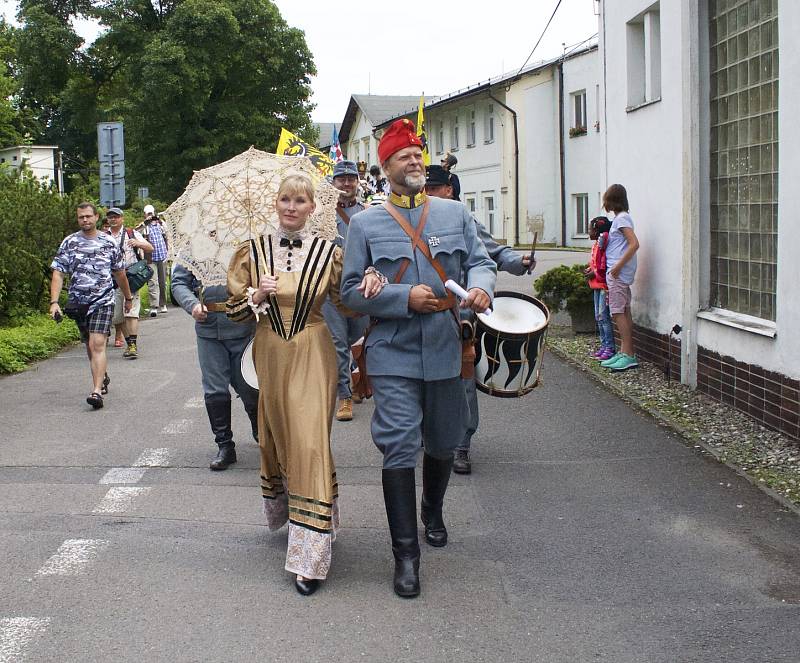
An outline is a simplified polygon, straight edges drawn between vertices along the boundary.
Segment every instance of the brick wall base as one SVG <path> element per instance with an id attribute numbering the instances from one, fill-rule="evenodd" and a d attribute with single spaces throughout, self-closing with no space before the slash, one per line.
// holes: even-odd
<path id="1" fill-rule="evenodd" d="M 729 356 L 723 356 L 698 346 L 697 389 L 718 401 L 732 406 L 748 415 L 766 427 L 777 431 L 795 440 L 800 440 L 800 381 L 776 372 L 769 371 L 757 365 L 740 362 Z M 669 336 L 643 327 L 634 326 L 634 344 L 637 357 L 661 367 L 666 377 L 669 364 L 671 379 L 680 380 L 681 344 L 679 339 L 673 337 L 670 362 Z"/>

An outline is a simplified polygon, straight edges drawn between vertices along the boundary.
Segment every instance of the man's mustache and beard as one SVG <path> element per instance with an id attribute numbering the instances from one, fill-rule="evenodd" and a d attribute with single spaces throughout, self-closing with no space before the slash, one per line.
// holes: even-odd
<path id="1" fill-rule="evenodd" d="M 410 173 L 403 176 L 403 185 L 416 193 L 421 192 L 424 188 L 426 181 L 425 175 L 422 173 Z"/>

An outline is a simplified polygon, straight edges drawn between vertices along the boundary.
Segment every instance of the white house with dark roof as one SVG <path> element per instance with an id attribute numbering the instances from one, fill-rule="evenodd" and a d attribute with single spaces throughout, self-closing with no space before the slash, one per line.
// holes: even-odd
<path id="1" fill-rule="evenodd" d="M 555 59 L 530 65 L 521 71 L 497 77 L 427 101 L 424 110 L 432 163 L 438 163 L 447 151 L 457 157 L 458 163 L 453 172 L 458 175 L 461 186 L 461 199 L 497 240 L 513 245 L 529 245 L 536 235 L 538 243 L 572 246 L 589 246 L 587 222 L 598 214 L 602 178 L 603 146 L 598 97 L 600 72 L 597 44 L 579 47 Z M 396 115 L 387 117 L 378 126 L 377 136 L 397 117 L 416 119 L 416 105 Z"/>
<path id="2" fill-rule="evenodd" d="M 46 184 L 55 184 L 58 190 L 63 192 L 63 173 L 61 169 L 61 160 L 58 146 L 48 145 L 18 145 L 0 149 L 0 164 L 4 164 L 15 170 L 26 168 L 38 180 Z"/>
<path id="3" fill-rule="evenodd" d="M 367 163 L 367 168 L 377 163 L 377 146 L 378 140 L 374 135 L 374 129 L 388 118 L 402 116 L 411 111 L 416 112 L 420 96 L 405 96 L 352 94 L 339 131 L 340 144 L 343 152 L 348 159 L 356 162 L 363 161 Z"/>

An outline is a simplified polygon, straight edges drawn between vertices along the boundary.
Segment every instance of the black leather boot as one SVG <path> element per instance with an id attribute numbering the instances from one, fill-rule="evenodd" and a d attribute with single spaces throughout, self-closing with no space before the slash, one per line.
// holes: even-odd
<path id="1" fill-rule="evenodd" d="M 215 395 L 205 396 L 205 403 L 210 425 L 219 449 L 217 455 L 211 462 L 209 466 L 211 470 L 218 471 L 224 470 L 237 461 L 231 428 L 231 404 L 230 397 Z"/>
<path id="2" fill-rule="evenodd" d="M 416 514 L 415 468 L 402 468 L 400 469 L 383 469 L 382 479 L 385 504 L 392 542 L 392 548 L 395 560 L 394 590 L 397 595 L 406 598 L 417 597 L 420 592 L 419 574 L 420 552 L 418 540 Z"/>
<path id="3" fill-rule="evenodd" d="M 259 391 L 245 384 L 238 392 L 245 410 L 250 421 L 252 436 L 256 443 L 259 443 L 258 430 L 258 407 Z"/>
<path id="4" fill-rule="evenodd" d="M 425 538 L 430 545 L 436 547 L 444 547 L 447 543 L 448 536 L 442 515 L 443 501 L 448 484 L 453 464 L 452 456 L 445 460 L 437 459 L 424 453 L 423 460 L 423 488 L 421 508 L 421 519 L 425 527 Z"/>

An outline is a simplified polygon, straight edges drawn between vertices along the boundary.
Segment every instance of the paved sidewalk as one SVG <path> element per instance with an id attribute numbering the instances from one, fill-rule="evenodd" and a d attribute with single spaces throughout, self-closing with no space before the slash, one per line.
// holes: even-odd
<path id="1" fill-rule="evenodd" d="M 140 360 L 127 362 L 111 347 L 111 390 L 105 409 L 92 413 L 83 401 L 88 371 L 82 349 L 75 347 L 25 373 L 0 379 L 0 578 L 0 661 L 465 661 L 756 662 L 797 661 L 800 648 L 800 520 L 725 467 L 687 448 L 680 438 L 630 408 L 586 376 L 548 355 L 542 387 L 523 399 L 480 399 L 482 423 L 474 444 L 474 475 L 453 478 L 446 506 L 451 541 L 444 549 L 423 548 L 421 598 L 402 601 L 391 592 L 391 554 L 380 485 L 380 456 L 369 440 L 370 403 L 356 406 L 354 422 L 335 424 L 334 449 L 340 484 L 343 528 L 334 548 L 333 572 L 320 591 L 309 599 L 298 596 L 283 566 L 286 533 L 268 534 L 260 512 L 257 447 L 247 438 L 247 420 L 237 402 L 233 404 L 240 462 L 227 472 L 210 473 L 206 466 L 214 452 L 202 402 L 191 321 L 181 310 L 171 308 L 168 314 L 142 322 Z M 499 287 L 528 288 L 526 281 L 502 275 Z"/>

